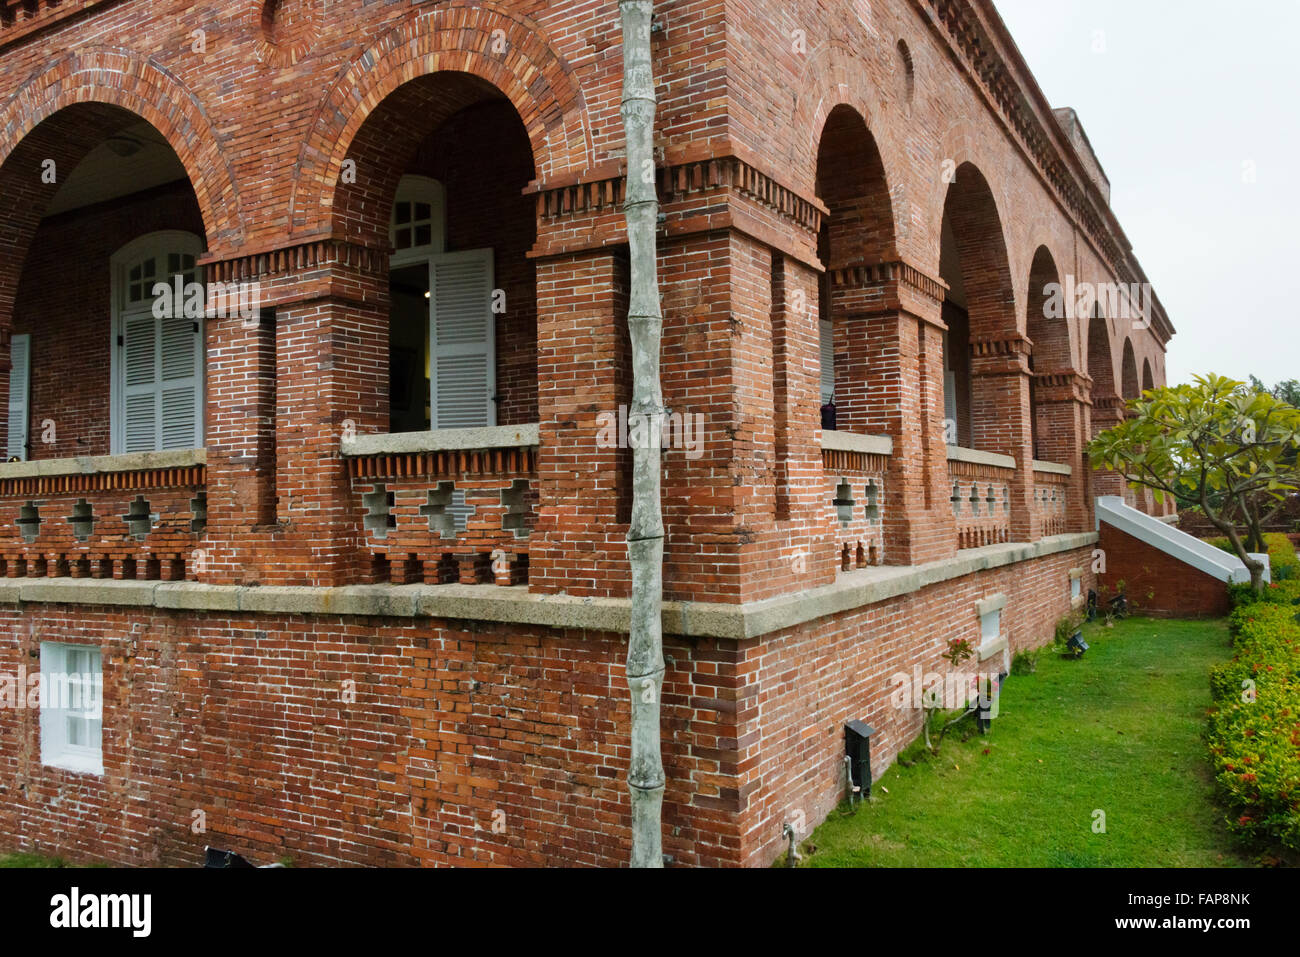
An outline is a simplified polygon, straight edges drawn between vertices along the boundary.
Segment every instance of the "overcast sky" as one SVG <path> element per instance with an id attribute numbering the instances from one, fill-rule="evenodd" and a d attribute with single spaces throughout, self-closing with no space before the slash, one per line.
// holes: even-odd
<path id="1" fill-rule="evenodd" d="M 1170 344 L 1167 371 L 1172 384 L 1209 371 L 1242 379 L 1253 373 L 1268 383 L 1300 377 L 1300 297 L 1290 284 L 1300 281 L 1297 232 L 1300 216 L 1300 0 L 994 0 L 1051 106 L 1074 107 L 1112 185 L 1112 207 L 1178 332 Z"/>

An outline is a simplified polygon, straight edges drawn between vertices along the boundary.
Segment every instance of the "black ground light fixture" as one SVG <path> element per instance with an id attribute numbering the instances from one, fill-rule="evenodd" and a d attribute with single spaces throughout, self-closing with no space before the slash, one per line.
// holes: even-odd
<path id="1" fill-rule="evenodd" d="M 1079 659 L 1090 647 L 1083 637 L 1081 629 L 1075 631 L 1068 641 L 1067 646 L 1072 653 L 1075 660 Z"/>
<path id="2" fill-rule="evenodd" d="M 1111 614 L 1116 618 L 1124 618 L 1128 616 L 1128 606 L 1126 594 L 1120 593 L 1113 597 L 1110 601 L 1110 606 Z"/>
<path id="3" fill-rule="evenodd" d="M 211 847 L 205 847 L 205 861 L 203 867 L 207 869 L 251 869 L 255 866 L 235 852 L 222 850 Z"/>
<path id="4" fill-rule="evenodd" d="M 872 778 L 870 759 L 870 738 L 876 731 L 862 720 L 852 720 L 845 725 L 845 742 L 851 780 L 854 792 L 859 800 L 871 798 Z"/>
<path id="5" fill-rule="evenodd" d="M 1098 612 L 1098 593 L 1094 590 L 1090 588 L 1087 598 L 1087 620 L 1091 622 L 1096 620 Z"/>

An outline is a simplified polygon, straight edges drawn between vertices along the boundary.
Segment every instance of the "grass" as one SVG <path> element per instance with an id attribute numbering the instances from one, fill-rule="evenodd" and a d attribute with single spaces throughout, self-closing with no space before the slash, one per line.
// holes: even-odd
<path id="1" fill-rule="evenodd" d="M 940 755 L 910 767 L 892 766 L 876 784 L 874 801 L 851 812 L 840 808 L 803 845 L 806 867 L 1250 867 L 1250 854 L 1225 828 L 1223 808 L 1218 804 L 1203 734 L 1210 702 L 1208 669 L 1232 656 L 1226 623 L 1128 619 L 1111 628 L 1090 625 L 1086 635 L 1092 649 L 1080 661 L 1064 660 L 1047 648 L 1035 674 L 1008 679 L 1001 697 L 1000 714 L 988 736 L 947 737 Z M 1095 811 L 1105 812 L 1105 833 L 1094 833 Z"/>
<path id="2" fill-rule="evenodd" d="M 59 858 L 54 858 L 28 853 L 16 853 L 12 854 L 0 854 L 0 869 L 7 868 L 62 868 L 68 866 L 66 862 Z"/>

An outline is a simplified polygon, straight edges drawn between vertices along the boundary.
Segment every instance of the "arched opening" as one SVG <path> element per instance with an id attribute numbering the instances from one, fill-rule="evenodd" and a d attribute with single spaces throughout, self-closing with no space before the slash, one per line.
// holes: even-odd
<path id="1" fill-rule="evenodd" d="M 537 422 L 536 269 L 527 254 L 536 241 L 535 205 L 523 192 L 535 176 L 532 146 L 521 118 L 509 100 L 491 84 L 468 73 L 443 72 L 414 79 L 389 95 L 365 120 L 347 155 L 364 174 L 339 184 L 335 223 L 359 243 L 389 247 L 389 420 L 392 433 Z"/>
<path id="2" fill-rule="evenodd" d="M 1122 361 L 1122 397 L 1125 401 L 1140 398 L 1140 388 L 1135 355 L 1131 339 L 1125 339 Z"/>
<path id="3" fill-rule="evenodd" d="M 1050 459 L 1044 439 L 1060 429 L 1061 423 L 1052 423 L 1049 411 L 1041 407 L 1039 397 L 1042 389 L 1041 382 L 1047 377 L 1068 373 L 1073 366 L 1070 345 L 1069 310 L 1064 298 L 1059 271 L 1049 250 L 1043 245 L 1036 252 L 1031 266 L 1027 302 L 1027 333 L 1032 345 L 1029 361 L 1031 376 L 1030 387 L 1031 425 L 1035 459 Z"/>
<path id="4" fill-rule="evenodd" d="M 872 430 L 872 398 L 868 380 L 873 371 L 868 341 L 856 322 L 863 314 L 861 287 L 867 279 L 862 269 L 888 260 L 894 253 L 894 230 L 889 193 L 882 158 L 863 118 L 853 108 L 840 104 L 828 115 L 819 147 L 816 192 L 830 212 L 824 218 L 819 238 L 819 256 L 826 269 L 821 282 L 819 301 L 823 426 L 862 434 Z"/>
<path id="5" fill-rule="evenodd" d="M 1110 399 L 1116 397 L 1113 357 L 1107 320 L 1101 314 L 1100 309 L 1095 309 L 1088 327 L 1088 373 L 1092 380 L 1092 395 L 1095 405 L 1098 399 Z"/>
<path id="6" fill-rule="evenodd" d="M 980 403 L 977 415 L 972 368 L 972 343 L 1016 338 L 1015 301 L 1001 221 L 991 189 L 981 172 L 969 162 L 957 168 L 946 199 L 941 238 L 940 276 L 949 287 L 942 314 L 948 328 L 944 343 L 945 364 L 944 408 L 948 444 L 989 451 L 1004 451 L 1005 413 L 991 403 Z"/>
<path id="7" fill-rule="evenodd" d="M 1143 365 L 1142 382 L 1142 389 L 1144 393 L 1152 390 L 1156 388 L 1152 370 L 1151 364 L 1149 359 L 1144 359 Z"/>
<path id="8" fill-rule="evenodd" d="M 60 110 L 32 129 L 0 169 L 1 216 L 9 228 L 10 244 L 1 282 L 14 290 L 7 449 L 10 458 L 39 459 L 197 448 L 203 446 L 206 291 L 195 262 L 205 247 L 205 227 L 195 191 L 180 159 L 159 130 L 124 108 L 87 102 Z"/>

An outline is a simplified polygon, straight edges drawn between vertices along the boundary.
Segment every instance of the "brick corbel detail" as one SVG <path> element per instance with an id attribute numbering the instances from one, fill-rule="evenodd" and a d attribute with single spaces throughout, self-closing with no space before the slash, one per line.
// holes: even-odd
<path id="1" fill-rule="evenodd" d="M 817 237 L 826 208 L 816 197 L 806 196 L 779 181 L 774 174 L 759 167 L 757 160 L 729 153 L 708 156 L 711 147 L 689 145 L 676 151 L 657 171 L 657 184 L 664 218 L 664 236 L 675 238 L 733 228 L 810 266 L 820 267 L 816 254 Z M 528 191 L 535 195 L 539 238 L 530 256 L 543 258 L 619 245 L 627 241 L 622 210 L 625 192 L 625 170 L 617 163 L 591 171 L 588 176 L 533 184 Z"/>

